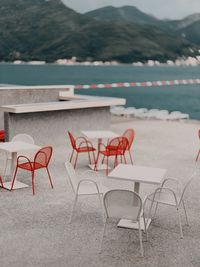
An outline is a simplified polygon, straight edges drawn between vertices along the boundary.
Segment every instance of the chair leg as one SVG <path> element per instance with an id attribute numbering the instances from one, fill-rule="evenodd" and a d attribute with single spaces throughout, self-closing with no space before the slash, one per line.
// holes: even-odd
<path id="1" fill-rule="evenodd" d="M 153 214 L 152 219 L 154 219 L 155 218 L 158 207 L 158 203 L 156 203 L 155 211 L 154 212 L 154 216 Z"/>
<path id="2" fill-rule="evenodd" d="M 189 225 L 188 217 L 187 214 L 185 204 L 183 200 L 182 201 L 185 214 L 186 220 L 187 225 Z"/>
<path id="3" fill-rule="evenodd" d="M 107 155 L 106 166 L 106 176 L 108 176 L 108 157 Z"/>
<path id="4" fill-rule="evenodd" d="M 96 162 L 95 155 L 95 154 L 93 150 L 93 154 L 94 166 Z"/>
<path id="5" fill-rule="evenodd" d="M 144 256 L 144 252 L 142 240 L 142 233 L 141 229 L 140 220 L 138 221 L 139 229 L 139 234 L 140 248 L 141 256 L 143 257 Z"/>
<path id="6" fill-rule="evenodd" d="M 123 155 L 124 159 L 124 163 L 127 164 L 125 154 Z"/>
<path id="7" fill-rule="evenodd" d="M 34 171 L 32 171 L 32 190 L 34 196 L 35 194 L 34 181 Z"/>
<path id="8" fill-rule="evenodd" d="M 96 162 L 95 160 L 95 166 L 94 170 L 97 171 L 99 170 L 97 168 L 100 154 L 98 151 Z"/>
<path id="9" fill-rule="evenodd" d="M 103 156 L 102 163 L 103 165 L 105 157 L 105 156 Z"/>
<path id="10" fill-rule="evenodd" d="M 143 215 L 144 229 L 144 231 L 146 235 L 146 241 L 148 241 L 148 237 L 146 224 L 146 220 L 144 216 L 144 213 Z M 147 218 L 147 222 L 148 224 L 148 220 Z"/>
<path id="11" fill-rule="evenodd" d="M 195 161 L 197 161 L 199 157 L 200 153 L 200 148 L 199 150 Z"/>
<path id="12" fill-rule="evenodd" d="M 48 174 L 49 180 L 52 188 L 53 190 L 53 185 L 50 174 L 48 167 L 46 167 L 46 169 Z"/>
<path id="13" fill-rule="evenodd" d="M 183 234 L 181 220 L 180 213 L 178 207 L 177 210 L 178 217 L 180 232 L 181 238 L 183 238 Z"/>
<path id="14" fill-rule="evenodd" d="M 91 160 L 90 153 L 88 150 L 88 156 L 89 162 L 91 165 Z"/>
<path id="15" fill-rule="evenodd" d="M 78 152 L 77 152 L 74 165 L 74 170 L 76 167 L 78 156 Z"/>
<path id="16" fill-rule="evenodd" d="M 105 220 L 103 230 L 100 243 L 99 253 L 101 253 L 102 249 L 103 241 L 106 229 L 107 222 L 107 218 L 106 217 L 106 222 Z"/>
<path id="17" fill-rule="evenodd" d="M 133 165 L 133 161 L 132 157 L 131 152 L 132 151 L 128 150 L 130 159 L 131 161 L 132 166 Z"/>
<path id="18" fill-rule="evenodd" d="M 103 221 L 104 223 L 104 211 L 102 202 L 101 195 L 99 191 L 98 186 L 97 188 L 98 196 L 100 204 L 101 209 L 102 211 L 102 215 Z"/>
<path id="19" fill-rule="evenodd" d="M 78 198 L 78 194 L 76 193 L 74 201 L 71 212 L 70 216 L 69 223 L 71 223 L 74 211 Z"/>
<path id="20" fill-rule="evenodd" d="M 13 187 L 14 187 L 14 183 L 16 179 L 18 167 L 16 167 L 13 180 L 12 183 L 10 191 L 12 191 Z"/>
<path id="21" fill-rule="evenodd" d="M 74 150 L 73 148 L 70 159 L 70 164 L 71 162 L 73 157 L 74 151 Z"/>

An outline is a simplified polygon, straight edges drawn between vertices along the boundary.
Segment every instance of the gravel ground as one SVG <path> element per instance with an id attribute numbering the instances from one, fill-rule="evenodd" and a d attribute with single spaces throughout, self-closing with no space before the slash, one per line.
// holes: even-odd
<path id="1" fill-rule="evenodd" d="M 185 219 L 182 212 L 184 239 L 180 239 L 179 229 L 175 209 L 168 207 L 163 207 L 159 209 L 156 217 L 149 228 L 149 241 L 144 243 L 145 257 L 140 256 L 138 232 L 134 230 L 122 229 L 117 228 L 115 223 L 111 222 L 108 226 L 103 245 L 102 254 L 98 253 L 103 226 L 101 209 L 97 197 L 93 196 L 81 198 L 78 203 L 71 224 L 69 224 L 69 217 L 74 197 L 64 167 L 64 162 L 69 159 L 70 149 L 65 143 L 62 147 L 54 147 L 54 154 L 50 168 L 55 188 L 51 189 L 45 172 L 41 171 L 37 173 L 35 190 L 37 195 L 32 196 L 31 187 L 10 192 L 4 189 L 0 190 L 1 213 L 0 220 L 0 267 L 36 267 L 96 267 L 127 267 L 131 266 L 174 267 L 187 267 L 200 266 L 200 180 L 198 174 L 188 189 L 186 196 L 186 201 L 190 226 L 185 226 Z M 194 121 L 182 122 L 172 122 L 119 119 L 114 118 L 111 129 L 120 134 L 127 128 L 135 128 L 136 136 L 133 146 L 134 164 L 164 168 L 168 169 L 166 177 L 178 178 L 184 184 L 200 163 L 196 165 L 194 160 L 200 146 L 197 134 L 200 124 Z M 105 177 L 105 173 L 101 171 L 101 176 L 99 182 L 110 188 L 133 188 L 133 184 L 129 182 L 119 182 Z M 87 157 L 81 157 L 76 171 L 81 179 L 83 170 L 87 169 Z M 154 190 L 154 185 L 141 184 L 141 196 L 143 197 Z M 31 185 L 30 174 L 19 173 L 18 179 Z M 0 162 L 3 166 L 3 153 Z M 96 179 L 92 173 L 89 178 Z"/>

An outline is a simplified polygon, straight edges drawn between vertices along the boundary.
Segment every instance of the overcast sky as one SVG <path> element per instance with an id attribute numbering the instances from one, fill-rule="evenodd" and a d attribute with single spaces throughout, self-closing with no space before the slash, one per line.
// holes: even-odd
<path id="1" fill-rule="evenodd" d="M 179 19 L 191 14 L 196 13 L 200 13 L 200 0 L 61 0 L 69 7 L 81 13 L 82 13 L 102 7 L 110 5 L 115 6 L 132 5 L 137 7 L 144 12 L 151 14 L 159 18 Z"/>

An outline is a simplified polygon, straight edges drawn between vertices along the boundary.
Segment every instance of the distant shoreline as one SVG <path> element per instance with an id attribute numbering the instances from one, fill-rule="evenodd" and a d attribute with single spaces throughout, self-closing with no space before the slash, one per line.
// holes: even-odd
<path id="1" fill-rule="evenodd" d="M 158 65 L 149 65 L 145 63 L 141 65 L 139 65 L 132 63 L 121 63 L 113 64 L 111 63 L 95 64 L 93 62 L 89 63 L 82 62 L 78 62 L 74 64 L 61 64 L 53 62 L 52 63 L 46 62 L 45 63 L 35 62 L 34 63 L 28 62 L 17 63 L 11 62 L 0 62 L 0 65 L 15 65 L 17 66 L 21 65 L 40 66 L 50 65 L 61 66 L 67 66 L 71 67 L 75 66 L 92 67 L 107 67 L 111 66 L 114 67 L 123 66 L 142 67 L 200 67 L 200 64 L 194 65 L 188 65 L 184 64 L 176 65 L 177 64 L 172 65 L 165 63 L 161 63 Z"/>

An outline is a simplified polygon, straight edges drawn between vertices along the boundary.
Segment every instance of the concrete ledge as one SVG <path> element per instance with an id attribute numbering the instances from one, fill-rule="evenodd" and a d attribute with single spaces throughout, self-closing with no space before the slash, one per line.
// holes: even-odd
<path id="1" fill-rule="evenodd" d="M 62 110 L 81 109 L 85 108 L 102 107 L 106 107 L 116 105 L 124 105 L 126 101 L 125 99 L 119 98 L 97 97 L 87 97 L 87 98 L 74 100 L 72 97 L 72 101 L 69 96 L 68 97 L 64 99 L 67 99 L 71 101 L 62 101 L 61 101 L 45 103 L 32 103 L 28 104 L 10 105 L 5 105 L 0 107 L 0 110 L 4 112 L 13 113 L 31 113 L 35 112 L 54 111 Z"/>

